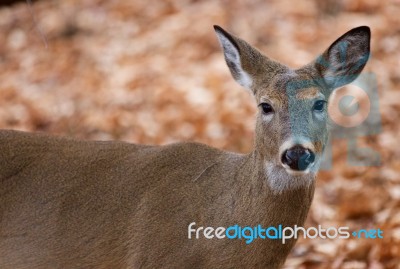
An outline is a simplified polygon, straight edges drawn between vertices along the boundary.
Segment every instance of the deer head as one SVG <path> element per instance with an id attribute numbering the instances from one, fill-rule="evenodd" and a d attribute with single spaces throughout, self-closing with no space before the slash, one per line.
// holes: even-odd
<path id="1" fill-rule="evenodd" d="M 274 189 L 280 190 L 309 182 L 309 175 L 317 173 L 328 136 L 328 122 L 327 103 L 332 92 L 336 89 L 353 81 L 360 73 L 364 67 L 369 57 L 370 47 L 370 29 L 365 26 L 355 28 L 341 36 L 321 55 L 311 63 L 298 69 L 292 69 L 268 58 L 243 40 L 230 34 L 218 26 L 214 26 L 217 35 L 224 52 L 226 62 L 234 79 L 241 85 L 253 93 L 258 107 L 256 126 L 255 149 L 264 163 L 267 176 Z M 287 174 L 297 177 L 297 181 L 288 184 Z"/>

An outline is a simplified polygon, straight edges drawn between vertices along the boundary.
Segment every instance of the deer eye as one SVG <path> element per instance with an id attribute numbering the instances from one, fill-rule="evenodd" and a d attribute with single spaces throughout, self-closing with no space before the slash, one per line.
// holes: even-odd
<path id="1" fill-rule="evenodd" d="M 271 105 L 267 103 L 262 103 L 258 106 L 261 106 L 262 109 L 264 114 L 269 114 L 273 112 L 274 112 L 274 111 Z"/>
<path id="2" fill-rule="evenodd" d="M 326 103 L 327 102 L 323 100 L 319 100 L 315 102 L 313 108 L 314 111 L 320 112 L 324 111 Z"/>

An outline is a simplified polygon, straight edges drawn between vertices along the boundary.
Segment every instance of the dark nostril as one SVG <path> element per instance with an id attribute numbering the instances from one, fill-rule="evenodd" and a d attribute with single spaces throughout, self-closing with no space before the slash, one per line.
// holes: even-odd
<path id="1" fill-rule="evenodd" d="M 289 149 L 284 152 L 281 159 L 282 163 L 288 165 L 291 169 L 299 171 L 303 171 L 307 169 L 307 167 L 315 161 L 315 154 L 311 151 L 310 150 L 298 145 L 293 147 Z"/>
<path id="2" fill-rule="evenodd" d="M 312 152 L 308 150 L 306 150 L 304 154 L 300 156 L 298 163 L 298 166 L 299 170 L 306 170 L 308 166 L 314 162 L 315 160 L 315 154 Z"/>

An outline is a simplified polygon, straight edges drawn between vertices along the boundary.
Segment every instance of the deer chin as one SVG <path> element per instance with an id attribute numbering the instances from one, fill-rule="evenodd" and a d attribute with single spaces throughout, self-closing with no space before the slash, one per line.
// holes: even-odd
<path id="1" fill-rule="evenodd" d="M 279 194 L 285 191 L 297 189 L 302 188 L 307 188 L 313 184 L 316 174 L 312 167 L 303 171 L 297 171 L 278 163 L 267 162 L 265 165 L 265 171 L 267 180 L 269 185 L 271 189 L 274 194 Z"/>

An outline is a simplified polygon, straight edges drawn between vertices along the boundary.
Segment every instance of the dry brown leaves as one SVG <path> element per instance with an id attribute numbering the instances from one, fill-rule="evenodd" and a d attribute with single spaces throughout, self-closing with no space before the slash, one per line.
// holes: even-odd
<path id="1" fill-rule="evenodd" d="M 91 139 L 120 139 L 138 143 L 150 143 L 161 144 L 184 140 L 194 140 L 233 151 L 248 152 L 252 149 L 255 106 L 251 96 L 234 83 L 226 67 L 212 28 L 213 23 L 221 25 L 245 39 L 273 58 L 294 67 L 307 63 L 323 50 L 338 36 L 353 27 L 365 24 L 372 28 L 372 58 L 366 69 L 378 77 L 379 102 L 383 128 L 379 135 L 359 140 L 380 153 L 382 165 L 378 167 L 352 167 L 346 161 L 346 140 L 334 140 L 333 169 L 320 173 L 314 201 L 306 226 L 347 226 L 351 229 L 380 228 L 384 230 L 384 239 L 376 240 L 370 239 L 300 240 L 286 264 L 286 268 L 400 268 L 400 149 L 398 145 L 400 128 L 398 121 L 400 117 L 400 75 L 398 68 L 400 61 L 400 4 L 399 0 L 379 1 L 358 0 L 326 1 L 253 0 L 249 1 L 192 1 L 188 0 L 146 1 L 117 1 L 85 0 L 43 1 L 34 4 L 35 23 L 27 5 L 23 3 L 0 10 L 0 127 L 60 134 Z M 40 32 L 45 36 L 48 48 L 44 44 Z"/>

